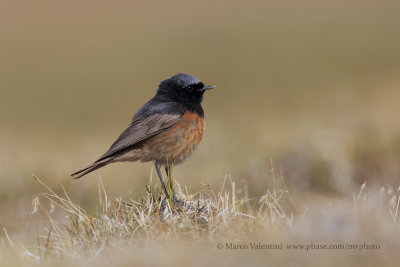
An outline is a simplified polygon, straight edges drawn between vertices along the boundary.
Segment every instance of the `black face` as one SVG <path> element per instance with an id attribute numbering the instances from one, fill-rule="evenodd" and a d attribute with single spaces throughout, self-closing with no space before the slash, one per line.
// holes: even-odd
<path id="1" fill-rule="evenodd" d="M 199 80 L 195 77 L 187 74 L 177 74 L 169 79 L 165 80 L 161 83 L 157 92 L 157 95 L 168 98 L 172 100 L 181 102 L 186 103 L 201 103 L 205 91 L 210 89 L 215 86 L 206 86 Z"/>

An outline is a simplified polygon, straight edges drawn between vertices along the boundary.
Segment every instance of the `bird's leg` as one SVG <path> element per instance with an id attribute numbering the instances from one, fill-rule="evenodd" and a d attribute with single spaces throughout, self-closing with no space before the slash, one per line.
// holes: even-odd
<path id="1" fill-rule="evenodd" d="M 179 204 L 177 203 L 181 202 L 176 196 L 174 192 L 172 177 L 171 178 L 172 174 L 172 170 L 171 169 L 172 165 L 168 164 L 165 167 L 165 171 L 169 180 L 170 187 L 172 192 L 172 200 L 174 204 Z"/>
<path id="2" fill-rule="evenodd" d="M 163 179 L 159 166 L 156 163 L 155 166 L 157 172 L 162 186 L 165 194 L 167 198 L 168 199 L 169 199 L 169 195 Z"/>

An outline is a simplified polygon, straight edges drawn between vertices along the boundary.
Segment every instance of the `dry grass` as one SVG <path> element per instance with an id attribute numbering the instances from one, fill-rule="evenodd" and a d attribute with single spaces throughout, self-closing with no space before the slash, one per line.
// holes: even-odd
<path id="1" fill-rule="evenodd" d="M 33 199 L 33 209 L 31 216 L 45 215 L 46 227 L 38 230 L 36 244 L 15 244 L 4 229 L 1 239 L 4 259 L 22 266 L 34 264 L 72 264 L 87 265 L 108 264 L 118 259 L 118 263 L 124 265 L 132 259 L 142 263 L 165 264 L 162 259 L 153 259 L 154 256 L 166 251 L 177 255 L 205 250 L 211 255 L 220 252 L 215 256 L 220 257 L 225 253 L 233 250 L 237 253 L 228 262 L 240 256 L 243 251 L 253 250 L 250 243 L 275 244 L 275 249 L 266 250 L 278 261 L 283 254 L 277 252 L 276 245 L 290 254 L 292 250 L 303 252 L 312 250 L 312 244 L 324 244 L 344 247 L 326 250 L 340 251 L 344 257 L 373 256 L 376 262 L 383 260 L 375 253 L 382 253 L 381 249 L 399 245 L 396 235 L 400 233 L 399 213 L 400 195 L 400 187 L 396 192 L 390 187 L 368 193 L 365 183 L 361 186 L 360 191 L 354 194 L 352 200 L 340 200 L 322 204 L 318 203 L 303 208 L 295 203 L 282 180 L 269 190 L 259 199 L 249 199 L 245 191 L 245 197 L 239 197 L 235 184 L 227 176 L 218 192 L 214 192 L 209 186 L 204 186 L 204 190 L 193 194 L 176 183 L 175 189 L 185 204 L 175 207 L 149 183 L 145 197 L 138 202 L 133 200 L 126 201 L 108 196 L 100 178 L 98 184 L 98 209 L 94 212 L 89 212 L 71 200 L 66 191 L 61 195 L 56 193 L 36 176 L 33 178 L 47 190 Z M 181 260 L 187 261 L 186 255 L 182 258 L 169 256 L 167 266 L 179 264 Z M 246 249 L 229 249 L 229 244 L 238 245 L 248 245 Z M 307 250 L 287 247 L 294 244 L 308 246 Z M 256 264 L 263 258 L 258 256 L 248 260 Z M 344 249 L 345 244 L 351 244 L 356 247 Z M 364 243 L 375 248 L 362 247 Z M 199 263 L 208 261 L 200 258 Z M 222 243 L 222 250 L 216 247 Z M 337 259 L 333 263 L 341 262 Z M 323 250 L 318 253 L 327 253 Z"/>
<path id="2" fill-rule="evenodd" d="M 280 199 L 289 192 L 279 191 L 267 192 L 259 201 L 259 205 L 249 204 L 252 200 L 236 197 L 235 182 L 229 181 L 230 189 L 225 191 L 225 180 L 219 192 L 214 192 L 208 187 L 202 192 L 192 194 L 176 185 L 179 198 L 183 200 L 183 205 L 175 206 L 167 199 L 155 191 L 152 186 L 148 186 L 146 197 L 139 202 L 131 200 L 127 203 L 120 198 L 110 199 L 104 188 L 100 178 L 99 183 L 99 209 L 95 214 L 91 214 L 73 202 L 65 191 L 63 197 L 57 194 L 36 177 L 34 178 L 49 191 L 34 198 L 32 215 L 37 212 L 43 212 L 47 217 L 50 226 L 45 229 L 45 233 L 38 236 L 38 243 L 36 247 L 26 248 L 25 253 L 37 260 L 41 261 L 49 257 L 58 259 L 67 258 L 91 258 L 102 254 L 103 250 L 110 248 L 117 248 L 121 246 L 130 247 L 130 243 L 135 244 L 147 241 L 166 243 L 171 237 L 189 240 L 200 240 L 204 238 L 214 241 L 234 237 L 233 241 L 242 240 L 249 232 L 253 232 L 262 227 L 290 229 L 293 221 L 292 215 L 281 206 Z M 67 222 L 57 219 L 53 216 L 55 209 L 60 209 L 64 214 L 63 218 L 68 218 Z"/>

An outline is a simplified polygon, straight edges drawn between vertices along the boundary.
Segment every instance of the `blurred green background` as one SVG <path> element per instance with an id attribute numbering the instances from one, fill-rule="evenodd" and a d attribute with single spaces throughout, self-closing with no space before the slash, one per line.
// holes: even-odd
<path id="1" fill-rule="evenodd" d="M 133 114 L 153 95 L 160 81 L 180 72 L 195 75 L 205 83 L 219 86 L 206 94 L 203 105 L 206 115 L 206 134 L 196 153 L 183 164 L 175 168 L 176 179 L 196 192 L 208 183 L 217 191 L 227 174 L 237 183 L 239 188 L 248 187 L 250 197 L 258 197 L 271 185 L 271 160 L 277 177 L 283 177 L 291 191 L 300 196 L 311 194 L 335 196 L 350 195 L 361 183 L 398 185 L 400 176 L 400 30 L 399 1 L 321 1 L 304 1 L 59 1 L 1 1 L 0 13 L 0 223 L 12 231 L 23 224 L 31 208 L 32 196 L 44 190 L 31 179 L 33 173 L 54 188 L 64 186 L 74 199 L 86 207 L 95 206 L 97 191 L 97 176 L 101 176 L 110 195 L 138 199 L 145 194 L 144 186 L 151 175 L 152 164 L 132 163 L 113 164 L 73 182 L 69 174 L 96 160 L 125 128 Z M 158 185 L 157 177 L 153 174 L 153 182 Z"/>

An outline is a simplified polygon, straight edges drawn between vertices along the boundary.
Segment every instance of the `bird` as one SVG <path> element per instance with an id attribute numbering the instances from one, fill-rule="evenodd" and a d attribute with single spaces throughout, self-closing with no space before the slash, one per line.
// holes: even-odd
<path id="1" fill-rule="evenodd" d="M 183 73 L 179 73 L 167 79 L 162 81 L 159 85 L 155 95 L 137 111 L 131 120 L 128 126 L 104 154 L 93 163 L 82 169 L 70 174 L 75 180 L 93 171 L 112 163 L 119 162 L 153 162 L 166 197 L 171 200 L 175 204 L 183 202 L 177 198 L 173 189 L 170 172 L 172 166 L 181 163 L 194 152 L 202 139 L 205 128 L 204 111 L 201 105 L 204 93 L 209 90 L 216 87 L 215 85 L 205 85 L 197 78 L 191 75 Z M 172 194 L 171 198 L 165 185 L 160 168 L 164 167 L 172 189 Z"/>

